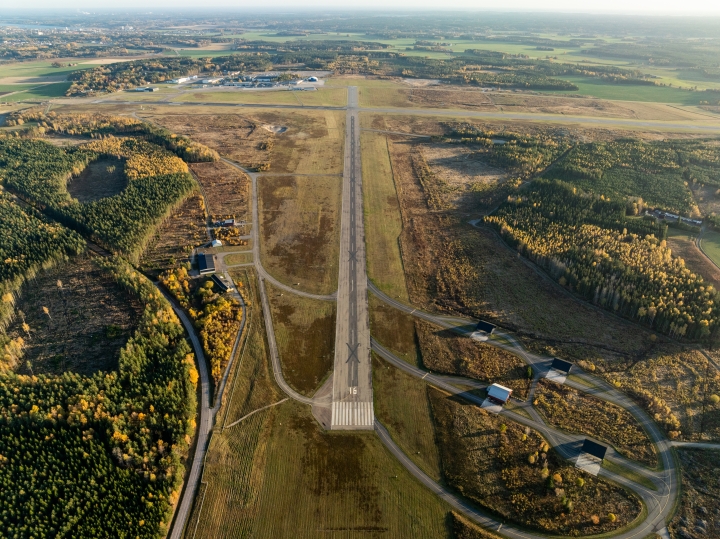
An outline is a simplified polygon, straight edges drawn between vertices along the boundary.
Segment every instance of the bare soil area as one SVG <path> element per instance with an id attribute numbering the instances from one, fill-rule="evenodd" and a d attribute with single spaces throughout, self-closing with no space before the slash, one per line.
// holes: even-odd
<path id="1" fill-rule="evenodd" d="M 111 276 L 97 267 L 89 255 L 80 255 L 61 265 L 41 273 L 33 280 L 25 285 L 16 306 L 18 314 L 8 329 L 8 336 L 14 338 L 19 336 L 25 340 L 24 357 L 17 372 L 28 374 L 74 372 L 90 376 L 98 371 L 111 371 L 116 369 L 120 350 L 130 336 L 142 310 L 141 304 L 118 287 Z"/>
<path id="2" fill-rule="evenodd" d="M 127 185 L 127 179 L 124 173 L 124 160 L 112 157 L 107 157 L 92 162 L 76 177 L 69 180 L 67 185 L 68 191 L 72 197 L 83 203 L 91 202 L 119 194 Z"/>

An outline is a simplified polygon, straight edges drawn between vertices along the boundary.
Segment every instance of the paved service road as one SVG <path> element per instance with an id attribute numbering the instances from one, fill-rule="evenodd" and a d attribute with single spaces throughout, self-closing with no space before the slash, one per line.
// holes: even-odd
<path id="1" fill-rule="evenodd" d="M 367 284 L 360 151 L 360 126 L 357 105 L 357 87 L 349 87 L 348 92 L 348 107 L 346 119 L 345 161 L 343 185 L 339 273 L 337 303 L 336 334 L 331 415 L 331 429 L 374 429 L 374 422 L 367 289 Z"/>

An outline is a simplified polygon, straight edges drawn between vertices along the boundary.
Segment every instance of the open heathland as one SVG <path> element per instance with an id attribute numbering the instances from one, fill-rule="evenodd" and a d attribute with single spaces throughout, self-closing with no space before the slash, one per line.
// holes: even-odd
<path id="1" fill-rule="evenodd" d="M 408 296 L 400 248 L 400 237 L 403 227 L 400 211 L 400 204 L 393 175 L 393 171 L 388 152 L 388 141 L 384 135 L 372 133 L 361 133 L 363 179 L 364 213 L 365 219 L 368 277 L 384 292 L 393 297 L 399 297 L 407 302 Z"/>
<path id="2" fill-rule="evenodd" d="M 412 304 L 431 310 L 460 313 L 490 321 L 517 332 L 523 337 L 542 340 L 543 352 L 585 359 L 608 354 L 639 354 L 653 346 L 649 333 L 574 299 L 531 265 L 525 262 L 489 229 L 472 227 L 461 222 L 455 214 L 430 210 L 425 190 L 429 185 L 420 182 L 412 165 L 412 146 L 390 142 L 395 181 L 400 196 L 403 227 L 401 237 L 403 262 Z"/>
<path id="3" fill-rule="evenodd" d="M 140 258 L 140 265 L 144 271 L 156 277 L 162 271 L 173 268 L 178 268 L 180 264 L 190 262 L 189 256 L 194 248 L 207 242 L 208 238 L 205 226 L 206 222 L 203 200 L 199 193 L 195 191 L 173 210 L 170 215 L 159 224 L 147 245 Z"/>
<path id="4" fill-rule="evenodd" d="M 111 371 L 117 369 L 120 351 L 136 326 L 142 308 L 137 299 L 120 288 L 110 274 L 96 265 L 89 254 L 83 254 L 37 274 L 34 279 L 23 286 L 15 303 L 15 319 L 7 330 L 7 338 L 24 340 L 22 361 L 15 371 L 24 374 L 50 373 L 56 375 L 69 372 L 90 376 L 99 371 Z"/>
<path id="5" fill-rule="evenodd" d="M 436 481 L 441 481 L 440 459 L 435 439 L 435 432 L 425 383 L 403 372 L 372 353 L 374 412 L 376 417 L 386 428 L 395 442 L 411 460 L 415 462 L 421 469 Z"/>
<path id="6" fill-rule="evenodd" d="M 265 268 L 279 280 L 292 285 L 299 283 L 299 288 L 306 291 L 328 294 L 337 289 L 342 181 L 340 176 L 269 176 L 259 179 L 259 205 L 261 244 L 261 259 Z"/>
<path id="7" fill-rule="evenodd" d="M 623 455 L 651 467 L 657 466 L 657 456 L 653 445 L 642 428 L 629 412 L 618 406 L 563 385 L 559 385 L 545 379 L 540 379 L 536 390 L 533 403 L 549 424 L 569 432 L 588 435 L 609 443 Z"/>
<path id="8" fill-rule="evenodd" d="M 720 374 L 701 352 L 669 345 L 660 348 L 641 361 L 627 360 L 605 363 L 580 364 L 595 371 L 635 399 L 666 431 L 671 438 L 693 441 L 720 441 L 720 405 L 712 395 L 720 396 Z"/>
<path id="9" fill-rule="evenodd" d="M 113 275 L 116 281 L 143 304 L 144 310 L 133 335 L 121 351 L 117 370 L 88 376 L 67 372 L 61 375 L 43 374 L 32 376 L 0 373 L 0 452 L 3 456 L 0 477 L 4 494 L 0 502 L 3 518 L 0 528 L 0 535 L 10 537 L 17 535 L 48 536 L 65 535 L 79 538 L 118 537 L 117 530 L 122 530 L 126 537 L 154 538 L 167 532 L 171 505 L 177 503 L 183 470 L 182 459 L 195 428 L 195 401 L 197 374 L 182 326 L 167 302 L 151 283 L 122 261 L 115 259 L 97 262 Z"/>
<path id="10" fill-rule="evenodd" d="M 295 389 L 304 395 L 312 395 L 322 384 L 332 371 L 335 351 L 335 337 L 336 309 L 335 303 L 306 298 L 292 294 L 284 293 L 267 283 L 267 292 L 270 302 L 279 354 L 285 379 Z"/>
<path id="11" fill-rule="evenodd" d="M 445 374 L 465 376 L 489 383 L 499 383 L 513 389 L 513 396 L 523 400 L 528 397 L 531 379 L 527 365 L 517 356 L 502 349 L 483 342 L 479 342 L 453 331 L 440 328 L 423 320 L 419 319 L 415 321 L 422 357 L 422 363 L 429 370 Z"/>
<path id="12" fill-rule="evenodd" d="M 237 162 L 247 169 L 280 173 L 313 174 L 339 174 L 343 172 L 344 111 L 297 110 L 289 111 L 259 109 L 239 116 L 235 111 L 227 114 L 198 114 L 192 110 L 180 115 L 174 108 L 167 114 L 153 114 L 150 118 L 155 122 L 176 132 L 184 134 L 214 149 L 224 156 Z"/>
<path id="13" fill-rule="evenodd" d="M 233 167 L 221 161 L 201 163 L 195 163 L 188 165 L 201 186 L 210 219 L 215 222 L 225 218 L 234 218 L 238 220 L 246 220 L 249 214 L 250 182 L 247 176 Z"/>
<path id="14" fill-rule="evenodd" d="M 714 537 L 720 534 L 720 524 L 717 517 L 720 512 L 720 451 L 715 450 L 691 449 L 681 449 L 677 452 L 682 472 L 682 492 L 679 509 L 668 527 L 675 536 L 696 538 L 707 537 Z"/>
<path id="15" fill-rule="evenodd" d="M 566 535 L 590 535 L 617 529 L 630 524 L 641 512 L 641 503 L 632 494 L 581 471 L 555 454 L 538 433 L 471 405 L 467 404 L 431 388 L 429 394 L 442 462 L 442 469 L 446 482 L 475 503 L 510 521 L 548 533 Z M 606 516 L 611 513 L 616 516 L 615 522 Z"/>

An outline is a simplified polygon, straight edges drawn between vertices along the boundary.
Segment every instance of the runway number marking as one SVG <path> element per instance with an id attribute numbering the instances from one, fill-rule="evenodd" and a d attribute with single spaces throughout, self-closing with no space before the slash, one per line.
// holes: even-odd
<path id="1" fill-rule="evenodd" d="M 357 387 L 350 387 L 349 389 L 349 393 L 352 395 L 356 395 L 357 393 Z"/>

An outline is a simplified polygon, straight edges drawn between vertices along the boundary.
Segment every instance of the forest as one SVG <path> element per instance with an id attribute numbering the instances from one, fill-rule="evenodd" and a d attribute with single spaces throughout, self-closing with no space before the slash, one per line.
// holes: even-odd
<path id="1" fill-rule="evenodd" d="M 119 286 L 142 302 L 145 308 L 138 328 L 122 350 L 117 372 L 99 372 L 90 377 L 74 374 L 25 376 L 7 372 L 0 373 L 0 484 L 4 493 L 0 505 L 0 534 L 4 537 L 35 537 L 64 536 L 90 539 L 101 537 L 154 538 L 164 533 L 169 523 L 169 508 L 179 497 L 178 490 L 184 471 L 181 461 L 195 428 L 195 391 L 198 375 L 181 325 L 167 302 L 149 281 L 119 258 L 97 262 L 114 275 Z"/>
<path id="2" fill-rule="evenodd" d="M 184 162 L 174 154 L 154 144 L 141 140 L 111 137 L 92 141 L 88 144 L 68 149 L 59 148 L 40 140 L 10 139 L 0 140 L 0 171 L 5 185 L 56 220 L 81 232 L 103 247 L 134 259 L 150 237 L 155 226 L 197 186 Z M 107 155 L 124 158 L 125 162 L 125 174 L 131 180 L 127 188 L 117 195 L 83 204 L 71 198 L 67 190 L 67 181 L 73 175 L 78 175 L 89 162 Z"/>
<path id="3" fill-rule="evenodd" d="M 630 139 L 620 139 L 616 141 L 581 144 L 576 146 L 542 175 L 549 179 L 560 179 L 571 183 L 583 189 L 614 198 L 639 197 L 648 205 L 688 215 L 692 212 L 695 206 L 690 188 L 708 185 L 720 187 L 720 146 L 716 140 L 668 140 L 657 142 L 646 142 Z"/>
<path id="4" fill-rule="evenodd" d="M 521 254 L 540 266 L 561 285 L 596 305 L 673 337 L 696 340 L 714 338 L 720 325 L 720 294 L 699 275 L 686 268 L 683 260 L 672 255 L 664 240 L 666 226 L 642 219 L 626 217 L 626 203 L 617 201 L 610 201 L 603 196 L 580 192 L 577 187 L 558 181 L 538 180 L 509 199 L 484 221 L 496 229 L 505 240 Z"/>
<path id="5" fill-rule="evenodd" d="M 239 302 L 226 294 L 217 293 L 212 280 L 206 278 L 200 281 L 190 279 L 185 267 L 169 270 L 160 275 L 160 281 L 187 312 L 199 332 L 205 355 L 210 364 L 212 377 L 217 387 L 224 370 L 230 360 L 235 338 L 240 328 L 241 312 Z"/>
<path id="6" fill-rule="evenodd" d="M 26 280 L 32 278 L 40 269 L 48 267 L 58 260 L 81 252 L 85 247 L 85 243 L 78 234 L 46 219 L 32 209 L 23 209 L 5 193 L 0 193 L 0 269 L 0 293 L 2 297 L 0 304 L 0 329 L 4 329 L 11 315 L 15 295 Z M 0 363 L 0 372 L 15 363 L 15 358 L 6 349 Z M 8 343 L 2 342 L 3 347 Z"/>

